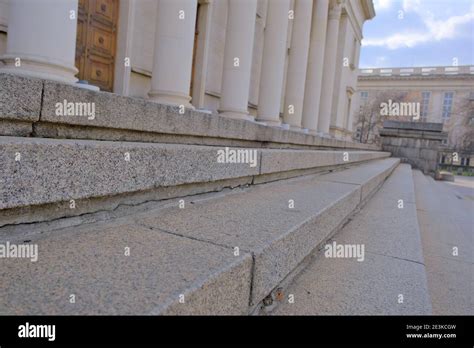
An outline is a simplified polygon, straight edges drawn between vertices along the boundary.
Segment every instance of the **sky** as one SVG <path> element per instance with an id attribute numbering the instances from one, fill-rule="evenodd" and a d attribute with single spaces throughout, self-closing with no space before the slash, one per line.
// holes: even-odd
<path id="1" fill-rule="evenodd" d="M 377 16 L 364 24 L 362 45 L 360 61 L 360 68 L 399 67 L 433 66 L 474 65 L 474 0 L 373 0 Z"/>

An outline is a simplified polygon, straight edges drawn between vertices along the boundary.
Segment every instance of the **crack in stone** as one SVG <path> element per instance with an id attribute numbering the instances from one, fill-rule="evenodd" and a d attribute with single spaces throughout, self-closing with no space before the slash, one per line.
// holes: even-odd
<path id="1" fill-rule="evenodd" d="M 136 222 L 137 225 L 155 231 L 157 231 L 165 233 L 184 238 L 192 240 L 211 244 L 215 246 L 223 247 L 227 249 L 233 249 L 233 247 L 227 245 L 214 242 L 209 240 L 196 238 L 197 237 L 193 237 L 175 232 L 170 231 L 154 226 L 147 225 L 142 223 Z"/>
<path id="2" fill-rule="evenodd" d="M 158 210 L 165 209 L 170 207 L 170 203 L 166 204 L 165 202 L 185 198 L 198 196 L 208 194 L 220 193 L 227 189 L 232 190 L 246 186 L 247 184 L 240 185 L 234 186 L 226 186 L 215 190 L 171 198 L 155 199 L 146 200 L 139 203 L 119 203 L 114 208 L 108 209 L 103 209 L 91 212 L 87 212 L 76 215 L 62 217 L 50 220 L 26 222 L 14 224 L 7 224 L 0 227 L 0 233 L 4 228 L 16 226 L 26 226 L 38 224 L 46 224 L 58 222 L 70 219 L 85 217 L 90 216 L 91 218 L 102 213 L 106 213 L 110 214 L 123 207 L 137 207 L 151 203 L 164 203 L 162 207 L 145 209 L 144 211 L 127 214 L 118 216 L 110 217 L 89 222 L 81 222 L 80 225 L 90 224 L 99 222 L 110 221 L 132 215 L 148 212 L 154 210 Z M 61 229 L 76 226 L 78 225 L 73 225 L 66 227 L 60 227 L 56 229 Z M 232 193 L 231 191 L 226 194 Z M 197 199 L 196 202 L 200 202 Z M 51 229 L 55 231 L 55 228 Z"/>
<path id="3" fill-rule="evenodd" d="M 394 256 L 390 255 L 383 254 L 372 252 L 370 252 L 366 251 L 367 254 L 371 254 L 381 256 L 392 258 L 405 261 L 414 263 L 419 264 L 425 266 L 427 266 L 424 263 L 417 261 L 404 258 Z"/>

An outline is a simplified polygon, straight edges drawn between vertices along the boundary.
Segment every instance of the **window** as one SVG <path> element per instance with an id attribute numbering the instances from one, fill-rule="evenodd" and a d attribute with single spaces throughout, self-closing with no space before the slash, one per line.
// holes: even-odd
<path id="1" fill-rule="evenodd" d="M 365 109 L 368 102 L 368 97 L 369 93 L 366 91 L 361 91 L 360 94 L 359 112 L 359 115 L 361 115 L 364 113 L 364 109 Z"/>
<path id="2" fill-rule="evenodd" d="M 470 158 L 466 158 L 465 164 L 466 166 L 470 166 Z"/>
<path id="3" fill-rule="evenodd" d="M 446 156 L 444 155 L 442 155 L 440 163 L 443 164 L 444 164 L 446 160 Z"/>
<path id="4" fill-rule="evenodd" d="M 425 92 L 422 92 L 422 99 L 420 111 L 420 121 L 423 122 L 427 122 L 428 117 L 429 105 L 431 92 L 427 91 L 423 91 Z"/>
<path id="5" fill-rule="evenodd" d="M 364 108 L 368 101 L 368 92 L 366 91 L 361 91 L 360 94 L 360 101 L 359 110 L 359 114 L 362 114 Z"/>
<path id="6" fill-rule="evenodd" d="M 444 94 L 443 107 L 442 114 L 442 118 L 443 122 L 448 121 L 451 116 L 453 100 L 454 93 L 452 92 L 445 92 Z"/>
<path id="7" fill-rule="evenodd" d="M 465 157 L 464 159 L 462 156 L 460 165 L 463 166 L 465 165 Z"/>

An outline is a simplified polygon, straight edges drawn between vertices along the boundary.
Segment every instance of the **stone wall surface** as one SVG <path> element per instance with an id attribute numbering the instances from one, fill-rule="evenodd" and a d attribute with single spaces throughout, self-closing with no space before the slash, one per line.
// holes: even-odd
<path id="1" fill-rule="evenodd" d="M 403 162 L 411 164 L 415 168 L 422 170 L 426 174 L 434 175 L 438 164 L 438 156 L 439 148 L 443 139 L 447 137 L 446 133 L 442 132 L 443 124 L 393 121 L 384 121 L 384 128 L 380 132 L 382 143 L 382 148 L 386 151 L 391 152 L 394 157 L 399 157 Z"/>

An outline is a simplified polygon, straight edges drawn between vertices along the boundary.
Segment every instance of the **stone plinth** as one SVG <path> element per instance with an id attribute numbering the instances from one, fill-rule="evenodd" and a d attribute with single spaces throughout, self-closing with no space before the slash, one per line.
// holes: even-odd
<path id="1" fill-rule="evenodd" d="M 434 175 L 437 168 L 439 147 L 442 141 L 447 138 L 447 133 L 442 132 L 443 124 L 437 123 L 404 122 L 400 121 L 385 121 L 380 132 L 383 150 L 391 152 L 393 157 L 399 157 L 403 162 L 411 164 L 412 167 L 420 169 L 426 174 Z"/>

